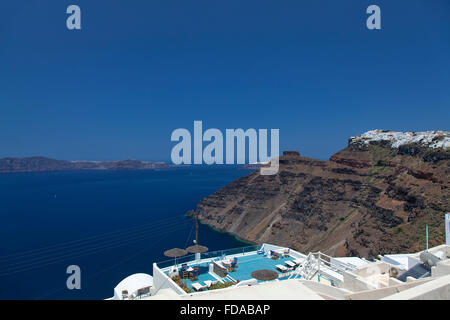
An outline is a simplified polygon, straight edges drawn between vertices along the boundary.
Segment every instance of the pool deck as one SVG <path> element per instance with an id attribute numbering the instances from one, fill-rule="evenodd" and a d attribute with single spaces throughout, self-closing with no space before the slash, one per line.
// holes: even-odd
<path id="1" fill-rule="evenodd" d="M 221 261 L 229 259 L 237 258 L 237 266 L 235 270 L 227 273 L 229 274 L 225 277 L 220 277 L 216 274 L 211 272 L 206 272 L 200 273 L 197 280 L 183 279 L 182 281 L 190 290 L 195 291 L 192 286 L 193 283 L 199 283 L 204 286 L 206 280 L 215 281 L 222 283 L 231 281 L 236 283 L 252 279 L 251 273 L 256 270 L 267 269 L 277 272 L 280 280 L 284 280 L 288 277 L 283 277 L 283 273 L 275 267 L 277 265 L 282 265 L 286 267 L 285 262 L 288 261 L 293 261 L 296 257 L 285 257 L 281 254 L 276 260 L 253 251 L 243 254 L 232 255 L 220 258 L 221 259 L 216 258 L 198 261 L 197 263 L 193 262 L 187 264 L 191 267 L 199 265 L 205 266 L 214 262 L 212 261 Z M 258 279 L 258 283 L 267 282 Z M 168 275 L 168 270 L 166 270 L 164 274 Z M 280 281 L 277 278 L 276 281 Z"/>

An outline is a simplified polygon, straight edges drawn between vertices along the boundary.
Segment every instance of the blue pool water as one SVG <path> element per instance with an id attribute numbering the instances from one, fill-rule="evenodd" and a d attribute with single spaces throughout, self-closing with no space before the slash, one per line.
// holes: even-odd
<path id="1" fill-rule="evenodd" d="M 285 261 L 293 261 L 295 258 L 287 257 L 281 257 L 277 259 L 272 259 L 262 255 L 254 254 L 252 255 L 238 257 L 238 261 L 236 270 L 228 274 L 234 279 L 241 281 L 247 280 L 252 278 L 251 273 L 254 271 L 264 269 L 275 271 L 280 274 L 282 273 L 276 269 L 275 265 L 281 265 L 285 266 Z"/>
<path id="2" fill-rule="evenodd" d="M 169 259 L 162 254 L 167 249 L 178 247 L 184 248 L 192 244 L 192 220 L 184 216 L 187 211 L 195 208 L 198 201 L 250 171 L 227 166 L 219 167 L 198 167 L 194 166 L 157 171 L 138 171 L 118 172 L 96 171 L 0 174 L 0 294 L 0 299 L 101 299 L 113 296 L 113 287 L 126 276 L 139 272 L 152 274 L 152 262 Z M 206 226 L 201 225 L 199 234 L 201 243 L 213 250 L 239 247 L 245 244 L 228 235 L 216 232 Z M 81 290 L 68 290 L 66 286 L 66 268 L 73 264 L 81 267 Z"/>

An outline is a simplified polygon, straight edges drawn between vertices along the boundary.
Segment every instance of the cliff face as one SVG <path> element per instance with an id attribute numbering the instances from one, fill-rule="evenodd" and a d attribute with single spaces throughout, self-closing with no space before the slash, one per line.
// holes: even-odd
<path id="1" fill-rule="evenodd" d="M 231 183 L 200 202 L 196 210 L 201 221 L 219 230 L 232 233 L 243 239 L 259 243 L 266 242 L 292 247 L 303 252 L 320 250 L 336 256 L 357 255 L 369 257 L 381 253 L 390 253 L 422 250 L 425 244 L 425 224 L 429 225 L 430 245 L 439 244 L 445 241 L 444 230 L 444 214 L 450 210 L 449 194 L 450 178 L 450 167 L 449 132 L 440 132 L 432 137 L 427 133 L 423 139 L 412 133 L 398 137 L 382 136 L 389 133 L 377 130 L 350 139 L 348 147 L 333 155 L 329 161 L 316 160 L 289 153 L 280 157 L 280 169 L 278 174 L 273 176 L 261 176 L 258 170 Z"/>

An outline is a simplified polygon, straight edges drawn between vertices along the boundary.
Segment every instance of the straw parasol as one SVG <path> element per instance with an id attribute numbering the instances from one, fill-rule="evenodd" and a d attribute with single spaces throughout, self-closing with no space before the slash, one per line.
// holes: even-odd
<path id="1" fill-rule="evenodd" d="M 164 255 L 168 257 L 175 258 L 186 255 L 187 254 L 186 250 L 178 248 L 172 248 L 174 249 L 166 250 L 164 253 Z"/>
<path id="2" fill-rule="evenodd" d="M 278 273 L 272 270 L 264 269 L 260 269 L 262 270 L 257 270 L 252 272 L 251 275 L 254 278 L 258 280 L 266 280 L 264 281 L 274 280 L 278 278 Z"/>
<path id="3" fill-rule="evenodd" d="M 175 266 L 177 266 L 176 259 L 178 257 L 179 257 L 183 256 L 187 254 L 187 251 L 183 249 L 177 248 L 172 248 L 174 249 L 166 250 L 164 253 L 164 255 L 168 257 L 175 258 Z"/>
<path id="4" fill-rule="evenodd" d="M 196 245 L 191 246 L 186 249 L 188 253 L 203 253 L 208 251 L 209 249 L 207 247 L 200 245 L 196 244 Z"/>

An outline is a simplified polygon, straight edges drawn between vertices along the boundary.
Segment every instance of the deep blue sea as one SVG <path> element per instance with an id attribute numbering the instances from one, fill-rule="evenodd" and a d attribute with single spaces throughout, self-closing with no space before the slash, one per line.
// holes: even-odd
<path id="1" fill-rule="evenodd" d="M 198 201 L 239 177 L 245 175 L 250 171 L 228 166 L 216 167 L 197 167 L 193 166 L 155 171 L 89 171 L 0 174 L 0 299 L 104 299 L 112 296 L 114 287 L 126 276 L 140 272 L 152 274 L 152 263 L 169 259 L 162 254 L 165 250 L 175 247 L 185 248 L 193 243 L 193 220 L 184 216 L 187 211 L 195 208 Z M 199 225 L 199 242 L 213 250 L 232 248 L 246 245 L 229 235 L 217 232 L 206 226 Z M 81 269 L 81 290 L 68 290 L 66 286 L 66 268 L 70 265 L 78 265 Z"/>

